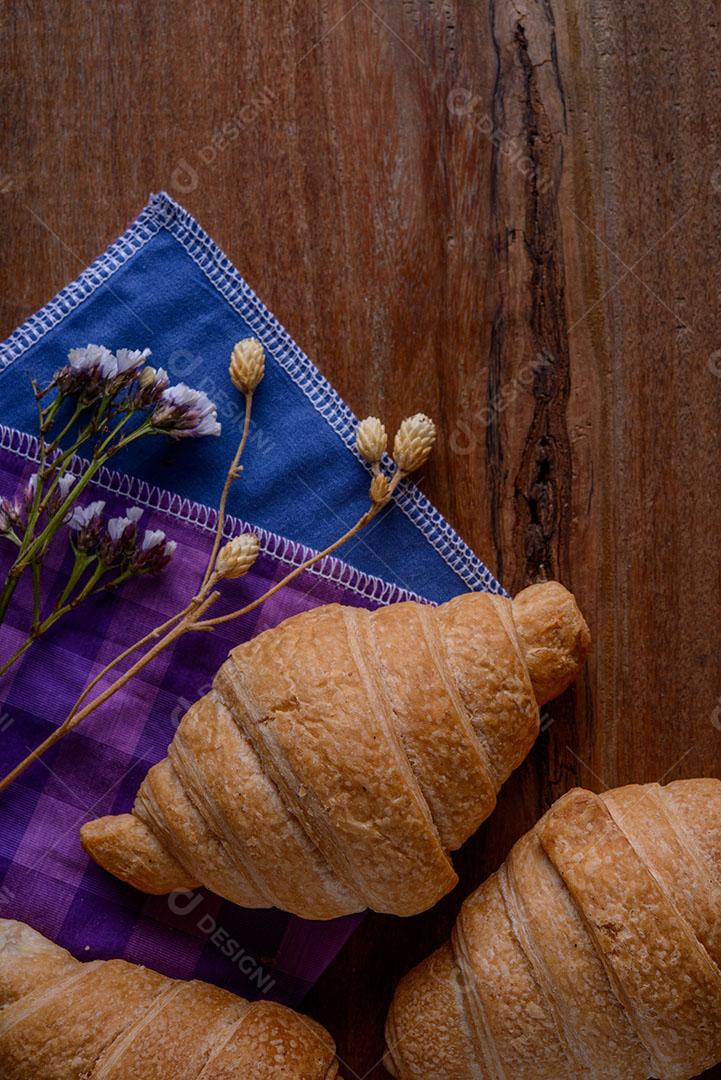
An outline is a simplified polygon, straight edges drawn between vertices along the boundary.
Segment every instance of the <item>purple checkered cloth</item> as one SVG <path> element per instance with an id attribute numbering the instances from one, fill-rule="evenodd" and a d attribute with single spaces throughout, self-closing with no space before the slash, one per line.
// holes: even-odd
<path id="1" fill-rule="evenodd" d="M 149 897 L 117 881 L 85 857 L 79 842 L 79 827 L 92 817 L 128 811 L 147 768 L 162 758 L 184 711 L 205 691 L 230 648 L 291 615 L 331 601 L 368 607 L 412 597 L 409 593 L 328 557 L 244 618 L 221 625 L 211 634 L 189 634 L 160 656 L 0 796 L 0 916 L 23 920 L 78 956 L 89 959 L 119 957 L 146 965 L 173 977 L 205 979 L 251 998 L 265 995 L 295 1006 L 349 937 L 361 916 L 314 923 L 276 911 L 247 911 L 200 890 L 189 896 Z M 146 508 L 141 526 L 161 530 L 179 545 L 171 566 L 159 576 L 128 581 L 120 592 L 85 602 L 31 648 L 0 682 L 0 765 L 4 775 L 60 723 L 89 679 L 120 652 L 183 606 L 199 584 L 211 544 L 215 516 L 212 510 L 124 475 L 105 471 L 90 492 L 117 515 L 133 504 Z M 214 614 L 241 607 L 307 557 L 309 549 L 260 530 L 262 553 L 250 574 L 226 585 Z M 37 448 L 33 438 L 10 429 L 0 427 L 0 495 L 13 495 L 33 472 Z M 30 607 L 29 582 L 23 578 L 0 634 L 0 658 L 6 659 L 23 640 Z M 57 537 L 47 559 L 43 593 L 48 597 L 68 575 L 71 557 L 66 539 Z M 14 549 L 0 542 L 0 572 L 4 578 Z M 249 526 L 230 518 L 225 534 L 234 536 Z"/>

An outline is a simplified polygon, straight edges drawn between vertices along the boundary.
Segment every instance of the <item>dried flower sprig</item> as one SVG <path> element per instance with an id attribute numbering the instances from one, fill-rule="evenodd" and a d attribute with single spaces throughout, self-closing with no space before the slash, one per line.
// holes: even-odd
<path id="1" fill-rule="evenodd" d="M 235 346 L 231 354 L 230 375 L 234 386 L 243 394 L 252 393 L 263 378 L 265 369 L 265 355 L 261 343 L 254 338 L 240 340 Z"/>
<path id="2" fill-rule="evenodd" d="M 386 452 L 388 440 L 386 431 L 384 426 L 378 418 L 371 416 L 361 421 L 356 434 L 356 447 L 361 456 L 371 464 L 376 465 L 380 462 Z"/>
<path id="3" fill-rule="evenodd" d="M 387 447 L 387 435 L 383 424 L 375 417 L 368 417 L 360 423 L 356 437 L 356 448 L 361 456 L 371 465 L 372 479 L 370 490 L 371 503 L 383 506 L 390 500 L 400 481 L 423 466 L 430 455 L 436 440 L 436 430 L 434 422 L 424 414 L 419 413 L 403 420 L 395 436 L 391 463 L 393 471 L 390 477 L 381 471 L 380 464 Z"/>
<path id="4" fill-rule="evenodd" d="M 340 547 L 357 534 L 389 503 L 399 482 L 427 460 L 435 439 L 435 427 L 422 413 L 403 422 L 394 447 L 397 458 L 391 479 L 379 470 L 387 441 L 383 425 L 373 417 L 359 425 L 357 445 L 360 453 L 373 465 L 368 507 L 351 528 L 321 552 L 315 553 L 287 574 L 264 593 L 239 609 L 215 618 L 205 618 L 206 614 L 221 594 L 217 587 L 223 580 L 240 577 L 252 568 L 260 552 L 259 538 L 255 534 L 245 533 L 223 544 L 227 499 L 232 484 L 240 475 L 239 463 L 248 439 L 253 394 L 264 374 L 264 354 L 259 342 L 249 339 L 234 347 L 229 367 L 230 379 L 245 397 L 245 415 L 240 441 L 227 473 L 220 500 L 214 540 L 200 588 L 185 607 L 121 653 L 90 681 L 61 725 L 0 782 L 1 791 L 30 765 L 118 691 L 159 654 L 188 632 L 212 630 L 214 626 L 241 617 L 259 606 L 305 570 Z M 137 652 L 142 652 L 137 660 L 109 686 L 89 701 L 92 692 L 111 670 Z M 115 519 L 113 542 L 122 544 L 125 534 L 137 525 L 137 518 L 128 513 L 125 519 Z"/>
<path id="5" fill-rule="evenodd" d="M 176 546 L 175 541 L 169 541 L 161 530 L 146 529 L 141 539 L 137 526 L 143 511 L 137 507 L 128 508 L 124 516 L 104 519 L 105 502 L 98 500 L 83 506 L 76 505 L 67 521 L 74 562 L 64 589 L 55 599 L 51 611 L 43 617 L 36 611 L 31 631 L 9 659 L 0 666 L 0 676 L 4 675 L 32 644 L 64 616 L 91 597 L 116 588 L 132 577 L 156 573 L 164 569 L 170 562 Z"/>
<path id="6" fill-rule="evenodd" d="M 170 386 L 166 371 L 145 366 L 151 350 L 118 349 L 114 352 L 99 344 L 69 350 L 67 364 L 59 369 L 44 389 L 33 383 L 39 426 L 39 467 L 19 498 L 0 500 L 0 537 L 15 545 L 17 553 L 0 592 L 0 624 L 4 619 L 11 599 L 22 576 L 30 570 L 33 583 L 33 616 L 27 638 L 15 655 L 0 667 L 0 675 L 64 613 L 98 590 L 99 581 L 113 569 L 113 578 L 105 577 L 104 588 L 120 583 L 129 576 L 161 569 L 173 551 L 142 549 L 121 563 L 119 557 L 134 541 L 132 521 L 124 526 L 124 543 L 106 533 L 98 506 L 83 506 L 79 500 L 88 484 L 114 455 L 143 437 L 164 434 L 176 439 L 220 434 L 215 404 L 204 393 L 181 384 Z M 51 541 L 63 528 L 70 532 L 75 558 L 70 583 L 49 614 L 41 619 L 43 561 Z M 87 454 L 87 462 L 78 474 L 68 467 L 81 451 Z"/>
<path id="7" fill-rule="evenodd" d="M 249 571 L 257 559 L 260 549 L 258 537 L 254 534 L 243 534 L 225 544 L 220 550 L 216 563 L 216 571 L 219 578 L 224 579 L 231 579 L 240 577 Z"/>

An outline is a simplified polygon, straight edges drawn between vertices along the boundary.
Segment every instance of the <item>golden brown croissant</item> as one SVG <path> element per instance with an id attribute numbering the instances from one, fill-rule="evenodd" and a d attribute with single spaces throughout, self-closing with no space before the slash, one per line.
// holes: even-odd
<path id="1" fill-rule="evenodd" d="M 589 632 L 571 594 L 555 581 L 528 587 L 514 601 L 484 593 L 468 593 L 436 608 L 409 602 L 370 611 L 333 604 L 303 613 L 235 648 L 216 676 L 211 692 L 191 707 L 178 728 L 167 758 L 151 769 L 141 787 L 132 813 L 90 821 L 81 832 L 84 848 L 107 870 L 148 893 L 162 893 L 202 884 L 245 907 L 277 907 L 312 919 L 326 919 L 368 908 L 406 916 L 433 906 L 457 881 L 448 852 L 457 849 L 492 811 L 499 787 L 529 751 L 539 728 L 538 705 L 561 692 L 576 675 L 588 649 Z"/>
<path id="2" fill-rule="evenodd" d="M 400 1080 L 572 1080 L 585 1076 L 591 1080 L 687 1080 L 721 1060 L 721 781 L 701 779 L 618 788 L 599 796 L 578 788 L 565 796 L 514 847 L 505 865 L 464 902 L 451 941 L 403 979 L 396 992 L 387 1022 L 387 1068 Z"/>
<path id="3" fill-rule="evenodd" d="M 335 1080 L 338 1076 L 333 1040 L 319 1024 L 275 1003 L 265 1002 L 250 1003 L 208 983 L 175 981 L 148 969 L 119 960 L 82 963 L 23 923 L 0 919 L 0 1076 L 5 1080 Z"/>

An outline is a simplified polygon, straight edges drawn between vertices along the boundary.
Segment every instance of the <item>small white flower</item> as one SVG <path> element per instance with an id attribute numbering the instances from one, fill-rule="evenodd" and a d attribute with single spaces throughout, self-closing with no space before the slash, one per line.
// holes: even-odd
<path id="1" fill-rule="evenodd" d="M 170 540 L 165 543 L 164 553 L 167 558 L 171 558 L 175 551 L 177 547 L 177 542 L 173 540 Z"/>
<path id="2" fill-rule="evenodd" d="M 102 514 L 105 507 L 105 501 L 98 500 L 91 503 L 84 507 L 80 506 L 75 506 L 66 522 L 71 529 L 78 531 L 90 525 L 94 518 L 98 517 Z"/>
<path id="3" fill-rule="evenodd" d="M 128 519 L 120 517 L 108 519 L 107 528 L 111 540 L 116 541 L 120 540 L 124 532 L 126 526 L 129 524 Z"/>
<path id="4" fill-rule="evenodd" d="M 57 482 L 58 491 L 61 501 L 64 501 L 76 479 L 75 475 L 69 471 L 65 471 L 59 478 Z M 29 479 L 27 485 L 26 490 L 30 498 L 34 498 L 37 488 L 38 474 L 34 473 Z"/>
<path id="5" fill-rule="evenodd" d="M 208 436 L 218 436 L 221 431 L 221 425 L 217 420 L 215 412 L 211 414 L 207 414 L 201 418 L 191 433 L 199 437 Z"/>
<path id="6" fill-rule="evenodd" d="M 145 531 L 142 543 L 142 550 L 147 551 L 165 542 L 165 533 L 161 530 L 153 530 L 149 529 Z"/>
<path id="7" fill-rule="evenodd" d="M 142 509 L 138 507 L 130 507 L 126 512 L 125 516 L 120 516 L 110 519 L 107 525 L 108 533 L 113 541 L 117 541 L 121 539 L 126 529 L 137 522 L 142 515 Z"/>
<path id="8" fill-rule="evenodd" d="M 84 371 L 88 372 L 98 370 L 103 377 L 108 378 L 113 377 L 117 372 L 117 362 L 111 351 L 104 346 L 89 344 L 85 347 L 71 349 L 68 354 L 70 367 L 76 371 Z"/>
<path id="9" fill-rule="evenodd" d="M 183 383 L 179 383 L 166 389 L 163 393 L 161 400 L 167 404 L 174 405 L 187 409 L 192 409 L 202 415 L 215 410 L 215 406 L 204 391 L 192 388 Z"/>
<path id="10" fill-rule="evenodd" d="M 69 471 L 65 471 L 58 480 L 58 487 L 61 500 L 64 501 L 73 485 L 76 479 L 75 475 Z"/>
<path id="11" fill-rule="evenodd" d="M 153 414 L 153 421 L 158 428 L 164 429 L 173 437 L 196 437 L 208 435 L 218 436 L 221 431 L 221 426 L 217 420 L 217 407 L 204 391 L 191 388 L 185 384 L 180 383 L 163 390 L 158 405 Z"/>
<path id="12" fill-rule="evenodd" d="M 120 374 L 133 370 L 141 366 L 151 354 L 151 350 L 147 348 L 143 350 L 130 350 L 126 348 L 117 349 L 115 355 L 117 373 Z"/>

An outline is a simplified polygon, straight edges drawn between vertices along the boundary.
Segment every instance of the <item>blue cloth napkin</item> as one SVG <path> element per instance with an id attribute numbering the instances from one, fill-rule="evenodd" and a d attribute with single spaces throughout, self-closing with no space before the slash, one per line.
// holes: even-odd
<path id="1" fill-rule="evenodd" d="M 167 368 L 171 378 L 205 390 L 216 401 L 224 433 L 219 437 L 127 451 L 115 467 L 194 501 L 213 505 L 237 440 L 240 403 L 226 375 L 230 349 L 237 339 L 251 335 L 261 339 L 268 357 L 266 376 L 254 406 L 254 419 L 243 481 L 233 489 L 230 512 L 266 529 L 320 550 L 339 536 L 367 507 L 368 472 L 353 448 L 358 420 L 244 281 L 236 269 L 190 215 L 165 193 L 154 195 L 135 222 L 95 262 L 0 346 L 0 421 L 11 427 L 36 432 L 35 409 L 27 384 L 31 375 L 43 383 L 64 361 L 69 348 L 93 342 L 111 347 L 151 348 L 153 364 Z M 503 591 L 490 572 L 414 485 L 408 482 L 399 490 L 394 506 L 339 553 L 351 566 L 439 602 L 468 589 Z"/>

